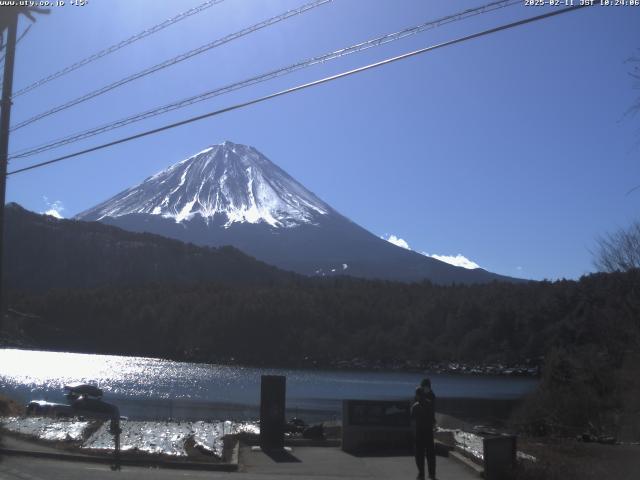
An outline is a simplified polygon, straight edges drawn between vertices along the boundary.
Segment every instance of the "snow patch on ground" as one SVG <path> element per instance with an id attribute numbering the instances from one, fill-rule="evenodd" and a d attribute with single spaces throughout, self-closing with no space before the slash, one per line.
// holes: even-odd
<path id="1" fill-rule="evenodd" d="M 25 418 L 15 417 L 8 417 L 0 420 L 0 423 L 4 429 L 16 433 L 44 440 L 53 441 L 79 441 L 83 440 L 83 434 L 85 430 L 89 425 L 89 421 L 80 421 L 76 419 L 55 419 L 43 417 L 29 417 Z"/>
<path id="2" fill-rule="evenodd" d="M 259 434 L 259 426 L 254 422 L 215 421 L 211 422 L 199 421 L 187 422 L 167 421 L 137 421 L 123 420 L 120 425 L 122 430 L 120 439 L 122 451 L 137 452 L 166 455 L 174 457 L 188 457 L 186 442 L 193 438 L 193 446 L 221 459 L 223 454 L 223 439 L 225 435 L 245 433 Z M 0 419 L 0 424 L 5 430 L 42 440 L 55 441 L 69 441 L 82 442 L 81 449 L 107 452 L 114 450 L 114 436 L 109 432 L 110 422 L 106 421 L 85 440 L 90 422 L 73 419 L 55 419 L 47 417 L 9 417 Z"/>
<path id="3" fill-rule="evenodd" d="M 473 433 L 457 429 L 452 430 L 439 428 L 438 431 L 444 431 L 452 433 L 457 446 L 481 462 L 484 462 L 484 451 L 483 436 Z M 516 453 L 519 459 L 535 462 L 537 461 L 536 457 L 518 450 Z"/>
<path id="4" fill-rule="evenodd" d="M 123 421 L 121 425 L 122 433 L 120 439 L 122 451 L 137 451 L 150 454 L 160 454 L 178 457 L 188 457 L 185 448 L 185 442 L 190 437 L 194 437 L 196 443 L 215 455 L 221 458 L 223 449 L 222 439 L 224 422 L 207 423 L 203 422 L 171 422 Z M 82 449 L 95 450 L 112 450 L 114 446 L 113 436 L 109 431 L 109 423 L 105 422 L 83 445 Z"/>

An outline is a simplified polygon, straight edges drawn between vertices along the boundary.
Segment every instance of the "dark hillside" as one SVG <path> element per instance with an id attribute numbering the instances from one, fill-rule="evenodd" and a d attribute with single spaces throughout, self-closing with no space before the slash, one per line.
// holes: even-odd
<path id="1" fill-rule="evenodd" d="M 46 290 L 52 288 L 93 288 L 103 286 L 138 286 L 151 283 L 172 284 L 195 284 L 205 282 L 224 282 L 230 284 L 244 284 L 267 285 L 291 280 L 295 275 L 277 269 L 254 259 L 231 247 L 201 247 L 145 233 L 133 233 L 100 223 L 57 219 L 51 216 L 34 214 L 13 203 L 6 206 L 4 270 L 8 288 L 18 290 Z"/>

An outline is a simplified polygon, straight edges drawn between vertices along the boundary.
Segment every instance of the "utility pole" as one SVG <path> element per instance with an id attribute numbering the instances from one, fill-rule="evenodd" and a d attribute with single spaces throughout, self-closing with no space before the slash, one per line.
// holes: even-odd
<path id="1" fill-rule="evenodd" d="M 6 179 L 8 160 L 9 135 L 12 91 L 16 41 L 19 10 L 12 8 L 3 17 L 7 32 L 4 71 L 2 89 L 2 94 L 0 102 L 0 329 L 3 323 L 6 309 L 5 301 L 6 301 L 4 277 L 3 273 L 4 233 L 4 218 L 6 187 Z"/>
<path id="2" fill-rule="evenodd" d="M 10 117 L 12 102 L 13 78 L 18 20 L 20 14 L 25 14 L 30 20 L 35 21 L 32 13 L 49 13 L 49 10 L 26 7 L 0 7 L 0 35 L 7 31 L 4 71 L 0 104 L 0 330 L 4 319 L 6 298 L 5 294 L 6 288 L 3 273 L 4 233 L 4 217 L 6 190 L 6 178 L 8 163 L 9 131 L 10 127 Z"/>

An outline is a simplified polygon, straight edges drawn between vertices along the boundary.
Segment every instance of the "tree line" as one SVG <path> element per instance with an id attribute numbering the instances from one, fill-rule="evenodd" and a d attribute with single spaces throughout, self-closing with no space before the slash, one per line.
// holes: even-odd
<path id="1" fill-rule="evenodd" d="M 325 279 L 294 279 L 286 284 L 270 286 L 211 284 L 185 285 L 153 284 L 139 287 L 83 289 L 58 289 L 40 293 L 15 291 L 9 294 L 10 307 L 39 316 L 32 321 L 28 332 L 42 347 L 96 352 L 160 356 L 180 360 L 213 361 L 233 361 L 266 365 L 294 365 L 311 358 L 321 366 L 333 360 L 358 357 L 371 362 L 409 361 L 418 365 L 434 361 L 497 362 L 514 363 L 542 356 L 554 348 L 573 348 L 592 346 L 619 364 L 624 354 L 639 338 L 640 307 L 639 270 L 623 273 L 597 274 L 584 277 L 578 281 L 532 282 L 525 284 L 494 283 L 482 285 L 437 286 L 430 283 L 409 284 L 341 278 Z"/>

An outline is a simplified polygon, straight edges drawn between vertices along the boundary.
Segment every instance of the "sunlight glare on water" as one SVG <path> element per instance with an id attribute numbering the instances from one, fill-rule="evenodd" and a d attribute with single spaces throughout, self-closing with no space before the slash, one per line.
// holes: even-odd
<path id="1" fill-rule="evenodd" d="M 154 358 L 38 351 L 28 351 L 13 349 L 0 349 L 0 372 L 2 385 L 8 388 L 20 386 L 28 388 L 32 391 L 42 390 L 49 391 L 59 391 L 66 384 L 73 382 L 95 382 L 107 393 L 164 398 L 183 398 L 198 397 L 199 390 L 203 389 L 202 380 L 214 376 L 233 377 L 232 371 L 228 369 L 224 372 L 211 365 L 183 364 Z M 185 367 L 189 369 L 185 376 Z"/>

